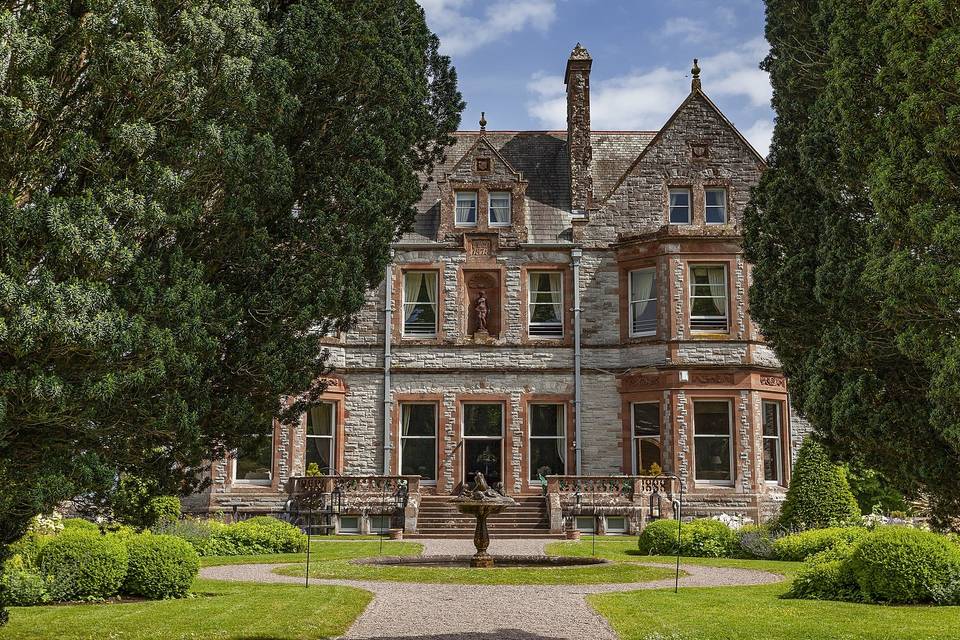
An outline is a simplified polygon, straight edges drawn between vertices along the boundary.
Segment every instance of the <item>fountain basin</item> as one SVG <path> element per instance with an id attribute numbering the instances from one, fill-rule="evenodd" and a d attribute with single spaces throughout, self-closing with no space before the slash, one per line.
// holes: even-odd
<path id="1" fill-rule="evenodd" d="M 428 568 L 469 568 L 473 565 L 474 556 L 466 555 L 432 555 L 428 556 L 393 556 L 362 558 L 353 560 L 353 564 L 391 566 L 419 567 Z M 600 565 L 609 563 L 609 561 L 601 558 L 589 557 L 581 557 L 526 555 L 495 555 L 490 557 L 498 568 L 553 568 Z"/>

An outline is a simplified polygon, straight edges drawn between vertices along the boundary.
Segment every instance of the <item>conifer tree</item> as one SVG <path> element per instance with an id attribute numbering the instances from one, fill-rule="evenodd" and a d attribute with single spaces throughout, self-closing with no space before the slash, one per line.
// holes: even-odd
<path id="1" fill-rule="evenodd" d="M 811 438 L 807 438 L 801 446 L 794 465 L 789 489 L 778 520 L 780 526 L 790 530 L 801 530 L 859 523 L 860 509 L 850 488 L 844 468 L 832 463 L 823 447 Z"/>

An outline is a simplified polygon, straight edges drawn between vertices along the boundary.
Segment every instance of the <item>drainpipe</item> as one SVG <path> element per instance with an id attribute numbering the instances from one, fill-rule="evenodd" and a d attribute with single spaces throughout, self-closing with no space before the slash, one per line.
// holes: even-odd
<path id="1" fill-rule="evenodd" d="M 580 282 L 580 263 L 582 255 L 582 248 L 576 247 L 571 250 L 571 257 L 573 270 L 574 326 L 574 375 L 575 395 L 574 399 L 575 425 L 575 467 L 576 475 L 582 475 L 582 420 L 581 416 L 582 398 L 581 357 L 581 305 Z"/>
<path id="2" fill-rule="evenodd" d="M 384 371 L 383 384 L 383 475 L 390 475 L 393 446 L 391 440 L 391 411 L 392 407 L 391 388 L 392 335 L 393 323 L 393 287 L 392 268 L 395 252 L 391 247 L 390 260 L 385 269 L 385 300 L 384 353 L 383 367 Z"/>

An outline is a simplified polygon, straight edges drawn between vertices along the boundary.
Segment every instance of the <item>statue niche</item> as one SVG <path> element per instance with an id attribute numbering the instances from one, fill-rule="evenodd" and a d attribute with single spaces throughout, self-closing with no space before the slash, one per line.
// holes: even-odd
<path id="1" fill-rule="evenodd" d="M 481 342 L 499 336 L 501 327 L 500 290 L 500 276 L 499 271 L 465 271 L 466 299 L 462 307 L 466 312 L 466 333 L 476 341 Z"/>

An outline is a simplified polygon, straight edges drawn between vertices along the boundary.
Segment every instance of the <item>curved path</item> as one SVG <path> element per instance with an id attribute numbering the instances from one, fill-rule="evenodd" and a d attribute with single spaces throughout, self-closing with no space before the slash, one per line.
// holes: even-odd
<path id="1" fill-rule="evenodd" d="M 359 587 L 374 593 L 374 600 L 343 637 L 366 640 L 389 638 L 395 640 L 617 640 L 617 636 L 602 617 L 586 603 L 586 594 L 672 587 L 675 581 L 671 578 L 641 583 L 574 585 L 479 585 L 404 583 L 397 582 L 317 579 L 311 583 Z M 729 586 L 763 584 L 781 581 L 783 577 L 766 571 L 686 565 L 680 565 L 688 575 L 681 578 L 681 586 Z M 302 584 L 302 578 L 272 573 L 283 564 L 246 564 L 202 568 L 201 574 L 203 578 L 257 582 L 285 582 Z M 520 540 L 496 540 L 491 543 L 491 551 L 499 554 L 543 553 L 544 541 Z M 424 555 L 466 553 L 471 541 L 415 540 L 424 545 Z"/>

